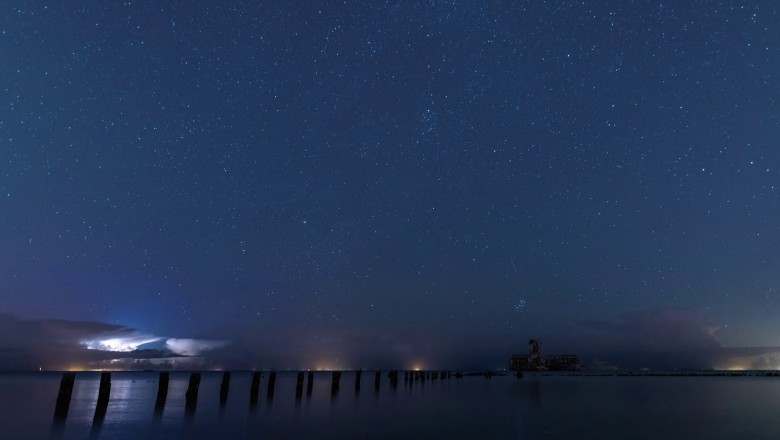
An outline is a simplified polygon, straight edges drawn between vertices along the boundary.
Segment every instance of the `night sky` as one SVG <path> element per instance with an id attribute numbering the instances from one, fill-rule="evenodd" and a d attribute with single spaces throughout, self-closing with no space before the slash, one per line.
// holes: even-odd
<path id="1" fill-rule="evenodd" d="M 7 0 L 0 23 L 0 368 L 58 368 L 122 357 L 177 359 L 190 354 L 207 366 L 244 368 L 505 367 L 510 354 L 527 350 L 528 338 L 542 338 L 544 352 L 578 353 L 589 366 L 648 367 L 665 354 L 673 366 L 729 367 L 723 356 L 736 350 L 750 358 L 738 366 L 780 367 L 780 266 L 780 9 L 776 2 L 658 1 L 240 1 L 39 2 Z"/>

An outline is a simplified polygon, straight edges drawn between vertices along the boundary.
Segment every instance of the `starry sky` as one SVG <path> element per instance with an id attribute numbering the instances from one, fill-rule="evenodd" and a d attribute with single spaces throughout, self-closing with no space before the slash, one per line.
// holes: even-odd
<path id="1" fill-rule="evenodd" d="M 299 368 L 477 364 L 503 367 L 510 353 L 526 351 L 528 338 L 542 338 L 545 352 L 595 353 L 584 363 L 625 366 L 627 347 L 664 352 L 659 340 L 681 351 L 780 346 L 780 7 L 773 1 L 312 1 L 135 1 L 37 2 L 7 0 L 0 17 L 0 325 L 38 337 L 0 336 L 0 358 L 40 360 L 25 350 L 44 339 L 110 352 L 129 347 L 87 346 L 114 331 L 137 338 L 131 349 L 189 354 L 170 341 L 191 340 L 212 351 L 211 365 Z"/>

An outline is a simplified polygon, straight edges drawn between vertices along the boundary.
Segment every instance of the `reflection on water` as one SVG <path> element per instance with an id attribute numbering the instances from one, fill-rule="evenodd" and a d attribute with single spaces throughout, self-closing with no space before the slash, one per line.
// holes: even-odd
<path id="1" fill-rule="evenodd" d="M 536 410 L 541 409 L 541 383 L 537 380 L 531 380 L 529 384 L 528 396 L 530 407 Z"/>
<path id="2" fill-rule="evenodd" d="M 235 371 L 226 382 L 224 373 L 203 373 L 199 384 L 197 403 L 188 413 L 186 397 L 191 375 L 184 373 L 169 373 L 167 398 L 161 398 L 160 376 L 155 373 L 112 373 L 110 396 L 102 423 L 97 423 L 96 407 L 100 384 L 100 373 L 79 373 L 75 381 L 69 411 L 58 431 L 52 423 L 61 374 L 0 374 L 0 424 L 3 428 L 3 439 L 88 438 L 134 439 L 139 438 L 396 438 L 503 439 L 564 438 L 597 439 L 650 438 L 681 439 L 698 438 L 721 439 L 741 438 L 775 439 L 780 426 L 775 410 L 780 407 L 780 378 L 659 377 L 575 377 L 526 375 L 524 379 L 501 377 L 436 378 L 412 374 L 394 379 L 384 372 L 377 383 L 375 372 L 344 372 L 337 380 L 330 372 L 300 375 L 293 373 L 264 374 L 255 385 L 267 397 L 260 403 L 253 394 L 255 374 Z M 374 387 L 364 387 L 366 379 L 374 379 Z M 301 396 L 305 384 L 306 399 Z"/>

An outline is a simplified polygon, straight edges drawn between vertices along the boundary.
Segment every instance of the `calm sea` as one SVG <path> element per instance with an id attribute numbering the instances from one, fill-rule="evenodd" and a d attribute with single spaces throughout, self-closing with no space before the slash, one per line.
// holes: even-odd
<path id="1" fill-rule="evenodd" d="M 480 377 L 419 382 L 406 387 L 402 374 L 394 391 L 384 373 L 378 393 L 374 390 L 374 372 L 364 372 L 359 394 L 355 392 L 354 373 L 343 373 L 339 394 L 331 396 L 331 373 L 316 373 L 312 395 L 296 402 L 295 373 L 279 373 L 271 402 L 267 397 L 268 373 L 263 376 L 258 406 L 249 408 L 251 373 L 233 373 L 228 400 L 224 409 L 219 404 L 220 373 L 204 373 L 195 414 L 185 415 L 186 373 L 171 373 L 168 401 L 161 416 L 154 416 L 158 374 L 152 373 L 113 373 L 109 406 L 102 426 L 92 427 L 100 375 L 93 373 L 78 373 L 67 420 L 59 430 L 53 427 L 53 415 L 61 375 L 52 373 L 0 374 L 0 438 L 9 440 L 57 438 L 154 439 L 184 438 L 205 439 L 251 438 L 256 439 L 639 439 L 780 439 L 780 378 L 762 377 L 611 377 L 527 376 L 519 380 L 511 376 L 488 379 Z"/>

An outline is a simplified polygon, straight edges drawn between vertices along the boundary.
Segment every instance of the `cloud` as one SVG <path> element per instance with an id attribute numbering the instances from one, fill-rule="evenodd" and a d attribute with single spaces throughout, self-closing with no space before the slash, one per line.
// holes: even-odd
<path id="1" fill-rule="evenodd" d="M 713 362 L 713 367 L 717 369 L 758 370 L 780 370 L 780 347 L 743 347 L 739 348 L 725 347 L 719 350 L 719 356 L 716 356 Z"/>
<path id="2" fill-rule="evenodd" d="M 655 351 L 697 350 L 718 348 L 720 345 L 716 337 L 719 327 L 710 321 L 702 311 L 674 308 L 626 313 L 620 316 L 619 321 L 593 321 L 584 323 L 585 327 L 601 332 L 605 341 L 625 345 L 644 350 Z"/>
<path id="3" fill-rule="evenodd" d="M 118 352 L 131 352 L 137 350 L 139 346 L 159 341 L 161 338 L 156 336 L 137 333 L 129 335 L 118 335 L 114 336 L 102 335 L 97 338 L 81 340 L 81 344 L 91 350 L 98 350 Z"/>
<path id="4" fill-rule="evenodd" d="M 154 335 L 124 326 L 93 321 L 76 321 L 57 319 L 21 319 L 12 315 L 0 313 L 0 370 L 25 370 L 42 368 L 52 370 L 60 369 L 119 368 L 140 366 L 143 362 L 171 367 L 189 366 L 196 362 L 204 363 L 203 359 L 184 360 L 187 357 L 198 356 L 205 352 L 225 345 L 226 341 L 211 341 L 192 339 L 175 339 Z M 165 342 L 160 348 L 149 348 L 144 345 Z"/>
<path id="5" fill-rule="evenodd" d="M 590 365 L 596 367 L 594 360 L 623 368 L 684 369 L 725 369 L 729 368 L 750 369 L 780 369 L 780 347 L 723 347 L 717 337 L 719 326 L 712 322 L 702 311 L 677 308 L 668 308 L 622 314 L 617 321 L 592 321 L 583 323 L 584 328 L 589 331 L 583 344 L 587 364 L 590 358 Z"/>
<path id="6" fill-rule="evenodd" d="M 438 365 L 484 368 L 502 367 L 511 348 L 480 335 L 435 344 L 412 330 L 400 329 L 390 332 L 363 332 L 356 334 L 346 329 L 322 331 L 285 338 L 278 338 L 256 332 L 249 334 L 227 329 L 220 333 L 228 340 L 165 337 L 125 326 L 92 321 L 75 321 L 56 319 L 21 319 L 12 315 L 0 314 L 0 369 L 10 370 L 86 368 L 143 369 L 202 369 L 214 367 L 235 368 L 403 368 L 418 364 L 428 367 Z M 633 369 L 646 367 L 654 369 L 688 369 L 711 368 L 780 369 L 780 347 L 723 347 L 718 338 L 718 326 L 701 311 L 685 309 L 658 309 L 621 314 L 614 320 L 584 322 L 577 333 L 580 342 L 566 341 L 587 367 Z"/>
<path id="7" fill-rule="evenodd" d="M 171 352 L 183 356 L 199 356 L 205 351 L 209 351 L 226 346 L 228 341 L 205 340 L 191 339 L 180 339 L 172 338 L 166 340 L 165 345 Z"/>

